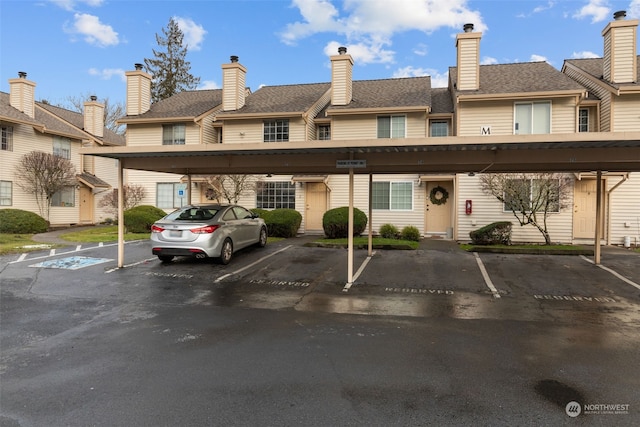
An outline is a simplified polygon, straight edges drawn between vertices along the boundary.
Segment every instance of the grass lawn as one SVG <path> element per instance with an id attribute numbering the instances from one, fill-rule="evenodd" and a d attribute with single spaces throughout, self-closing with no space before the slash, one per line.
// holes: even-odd
<path id="1" fill-rule="evenodd" d="M 116 242 L 118 239 L 118 227 L 114 225 L 115 226 L 101 226 L 85 230 L 66 233 L 60 235 L 61 239 L 71 242 L 89 243 L 110 242 Z M 149 239 L 150 233 L 124 233 L 124 239 L 125 241 Z"/>
<path id="2" fill-rule="evenodd" d="M 420 244 L 418 242 L 405 240 L 393 239 L 389 239 L 378 237 L 373 237 L 372 242 L 374 248 L 388 248 L 416 250 Z M 314 241 L 310 245 L 324 246 L 333 247 L 331 246 L 342 247 L 348 247 L 348 238 L 332 239 L 321 238 Z M 354 237 L 353 242 L 355 248 L 368 248 L 368 237 L 364 236 L 360 236 L 358 237 Z"/>
<path id="3" fill-rule="evenodd" d="M 59 247 L 58 245 L 40 243 L 32 240 L 32 234 L 10 234 L 2 233 L 0 236 L 0 255 L 3 255 L 13 253 L 22 253 L 54 248 Z"/>

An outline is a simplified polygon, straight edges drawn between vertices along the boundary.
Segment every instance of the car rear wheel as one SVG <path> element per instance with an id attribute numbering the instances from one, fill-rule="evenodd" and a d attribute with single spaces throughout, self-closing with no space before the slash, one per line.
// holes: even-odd
<path id="1" fill-rule="evenodd" d="M 266 228 L 262 227 L 260 231 L 259 239 L 258 244 L 259 247 L 265 247 L 267 243 L 267 232 Z"/>
<path id="2" fill-rule="evenodd" d="M 170 262 L 173 260 L 174 256 L 170 255 L 158 255 L 159 260 L 163 262 Z"/>
<path id="3" fill-rule="evenodd" d="M 231 240 L 227 238 L 223 243 L 222 246 L 221 253 L 219 258 L 219 262 L 224 265 L 228 264 L 230 261 L 232 257 L 233 253 L 233 245 Z"/>

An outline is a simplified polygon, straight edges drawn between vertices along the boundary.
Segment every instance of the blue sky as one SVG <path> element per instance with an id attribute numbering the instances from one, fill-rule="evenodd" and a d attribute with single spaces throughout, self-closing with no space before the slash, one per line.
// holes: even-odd
<path id="1" fill-rule="evenodd" d="M 171 17 L 177 20 L 185 35 L 192 74 L 201 78 L 201 88 L 221 88 L 221 64 L 229 62 L 230 55 L 237 55 L 248 70 L 247 85 L 255 92 L 260 86 L 330 81 L 329 56 L 336 54 L 338 46 L 346 46 L 355 60 L 354 80 L 431 75 L 434 88 L 446 86 L 447 71 L 456 61 L 455 38 L 465 23 L 474 23 L 476 31 L 482 31 L 481 59 L 484 64 L 522 62 L 545 60 L 560 70 L 564 59 L 602 56 L 603 44 L 601 32 L 617 10 L 627 10 L 627 19 L 640 19 L 640 0 L 497 0 L 234 0 L 166 1 L 144 0 L 0 0 L 0 91 L 9 92 L 8 79 L 17 77 L 19 71 L 27 71 L 29 80 L 36 82 L 36 100 L 46 99 L 53 104 L 64 104 L 68 97 L 96 96 L 124 104 L 125 90 L 124 72 L 133 69 L 134 64 L 152 56 L 152 49 L 158 48 L 155 37 L 166 27 Z"/>

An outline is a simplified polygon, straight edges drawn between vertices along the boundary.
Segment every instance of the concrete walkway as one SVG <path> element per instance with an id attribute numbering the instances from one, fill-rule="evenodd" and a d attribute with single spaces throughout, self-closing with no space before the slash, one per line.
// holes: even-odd
<path id="1" fill-rule="evenodd" d="M 63 245 L 72 245 L 81 242 L 75 242 L 63 239 L 60 236 L 64 234 L 92 229 L 98 227 L 103 227 L 100 225 L 90 225 L 88 226 L 80 226 L 64 228 L 59 229 L 43 233 L 36 234 L 33 236 L 33 240 L 42 243 L 56 244 Z"/>

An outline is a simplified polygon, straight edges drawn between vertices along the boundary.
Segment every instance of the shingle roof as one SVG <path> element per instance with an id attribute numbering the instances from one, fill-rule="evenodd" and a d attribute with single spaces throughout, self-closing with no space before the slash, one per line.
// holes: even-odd
<path id="1" fill-rule="evenodd" d="M 353 81 L 352 92 L 352 102 L 345 106 L 330 106 L 329 109 L 395 108 L 400 107 L 427 107 L 431 105 L 431 79 L 429 75 L 424 77 L 400 78 L 393 79 L 371 80 Z"/>
<path id="2" fill-rule="evenodd" d="M 574 90 L 585 90 L 582 86 L 546 62 L 521 63 L 488 65 L 480 65 L 479 72 L 480 85 L 479 90 L 456 91 L 457 94 L 506 94 L 540 92 Z M 450 80 L 455 88 L 457 83 L 457 67 L 449 67 Z"/>
<path id="3" fill-rule="evenodd" d="M 313 84 L 304 84 L 273 86 L 265 86 L 259 89 L 246 98 L 244 107 L 236 111 L 227 111 L 223 114 L 257 114 L 280 113 L 302 113 L 308 111 L 330 88 L 330 83 L 317 83 Z"/>
<path id="4" fill-rule="evenodd" d="M 222 102 L 222 89 L 215 89 L 211 90 L 197 90 L 180 92 L 168 98 L 152 104 L 149 111 L 139 115 L 133 116 L 126 116 L 122 119 L 134 119 L 138 120 L 161 118 L 171 119 L 172 118 L 194 118 L 199 116 L 220 106 Z"/>
<path id="5" fill-rule="evenodd" d="M 449 91 L 448 88 L 433 88 L 431 91 L 431 97 L 432 107 L 431 112 L 432 114 L 445 113 L 453 113 L 454 109 L 453 100 Z"/>
<path id="6" fill-rule="evenodd" d="M 77 132 L 77 128 L 84 130 L 84 118 L 82 113 L 77 112 L 40 102 L 36 102 L 36 106 L 41 108 L 47 111 L 68 123 L 75 129 L 80 139 L 86 136 L 84 134 Z M 125 145 L 125 137 L 116 133 L 105 127 L 103 130 L 103 137 L 93 136 L 97 139 L 101 141 L 106 145 Z M 47 129 L 52 129 L 61 130 L 68 129 L 68 125 L 57 120 L 52 120 L 50 116 L 42 113 L 36 108 L 36 118 L 43 117 L 43 120 L 47 120 L 51 123 L 47 125 Z"/>
<path id="7" fill-rule="evenodd" d="M 13 120 L 31 124 L 34 126 L 42 126 L 43 124 L 39 122 L 34 118 L 32 118 L 20 111 L 10 105 L 10 94 L 5 92 L 0 92 L 0 118 L 5 118 L 8 120 Z"/>
<path id="8" fill-rule="evenodd" d="M 92 188 L 110 188 L 111 186 L 110 184 L 94 175 L 87 172 L 85 172 L 76 175 L 77 178 Z"/>
<path id="9" fill-rule="evenodd" d="M 630 86 L 628 85 L 640 86 L 640 54 L 637 57 L 637 73 L 636 80 L 637 81 L 623 84 L 617 84 L 603 80 L 603 65 L 604 61 L 603 58 L 574 59 L 566 60 L 565 62 L 570 64 L 601 81 L 615 88 L 619 88 L 621 86 Z"/>

